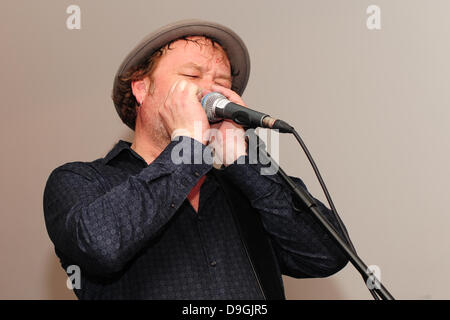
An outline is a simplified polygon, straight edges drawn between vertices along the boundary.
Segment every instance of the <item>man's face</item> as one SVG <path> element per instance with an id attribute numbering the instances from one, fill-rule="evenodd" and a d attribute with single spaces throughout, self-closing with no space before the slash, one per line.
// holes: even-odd
<path id="1" fill-rule="evenodd" d="M 161 122 L 158 112 L 159 107 L 163 104 L 172 85 L 179 79 L 184 79 L 193 82 L 202 89 L 203 95 L 211 92 L 211 85 L 215 83 L 228 88 L 231 88 L 232 81 L 230 64 L 225 52 L 217 45 L 213 47 L 211 42 L 203 37 L 194 36 L 187 39 L 198 41 L 196 43 L 191 41 L 179 40 L 171 44 L 171 49 L 166 51 L 159 61 L 152 75 L 154 86 L 149 89 L 150 93 L 145 98 L 140 115 L 141 119 L 147 128 L 146 129 L 154 139 L 159 140 L 154 142 L 168 143 L 170 138 Z"/>

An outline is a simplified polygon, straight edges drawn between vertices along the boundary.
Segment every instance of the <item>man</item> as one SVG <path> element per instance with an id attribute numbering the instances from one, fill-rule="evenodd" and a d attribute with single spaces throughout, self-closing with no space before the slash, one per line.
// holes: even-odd
<path id="1" fill-rule="evenodd" d="M 307 212 L 299 212 L 290 192 L 277 175 L 260 175 L 262 164 L 249 164 L 243 128 L 229 120 L 210 125 L 199 100 L 210 92 L 219 92 L 235 103 L 245 105 L 240 96 L 244 90 L 249 74 L 248 52 L 241 39 L 231 30 L 215 23 L 189 20 L 167 26 L 149 35 L 127 57 L 120 67 L 114 83 L 113 100 L 121 119 L 136 132 L 132 144 L 121 140 L 104 158 L 89 162 L 72 162 L 55 169 L 49 177 L 44 194 L 44 209 L 47 229 L 63 267 L 78 265 L 81 271 L 81 287 L 74 290 L 79 299 L 285 299 L 281 274 L 299 278 L 329 276 L 345 266 L 347 258 Z M 319 208 L 340 233 L 335 216 L 319 201 Z M 212 150 L 223 165 L 220 170 L 212 167 Z M 183 151 L 184 162 L 174 161 L 175 149 Z M 221 139 L 210 139 L 210 128 L 218 129 Z M 199 154 L 204 161 L 194 161 Z M 295 178 L 296 183 L 304 187 L 300 180 Z M 233 139 L 227 139 L 231 131 Z"/>

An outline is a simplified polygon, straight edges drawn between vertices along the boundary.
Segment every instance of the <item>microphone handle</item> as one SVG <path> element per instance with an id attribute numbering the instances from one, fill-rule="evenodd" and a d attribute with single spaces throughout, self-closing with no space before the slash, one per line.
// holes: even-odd
<path id="1" fill-rule="evenodd" d="M 287 123 L 281 120 L 273 118 L 266 114 L 250 109 L 234 103 L 230 102 L 224 106 L 226 107 L 220 108 L 216 107 L 214 111 L 216 117 L 226 119 L 230 119 L 238 124 L 248 128 L 254 128 L 254 129 L 259 127 L 279 130 L 279 132 L 284 133 L 292 133 L 293 127 Z"/>
<path id="2" fill-rule="evenodd" d="M 230 119 L 238 124 L 249 128 L 266 127 L 263 121 L 264 118 L 269 116 L 268 115 L 239 105 L 232 102 L 230 102 L 222 108 L 215 108 L 214 112 L 216 116 L 220 118 Z"/>

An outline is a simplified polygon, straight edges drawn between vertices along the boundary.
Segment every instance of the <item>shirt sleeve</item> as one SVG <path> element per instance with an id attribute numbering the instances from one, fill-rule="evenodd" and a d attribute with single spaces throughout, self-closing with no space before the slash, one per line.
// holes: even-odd
<path id="1" fill-rule="evenodd" d="M 56 169 L 50 175 L 45 186 L 43 203 L 45 220 L 48 233 L 56 249 L 82 268 L 84 272 L 101 276 L 118 272 L 168 223 L 199 179 L 212 168 L 212 162 L 196 160 L 211 153 L 208 147 L 193 139 L 182 136 L 180 141 L 172 141 L 160 155 L 148 166 L 135 175 L 130 176 L 123 182 L 108 190 L 104 187 L 100 173 L 89 163 L 75 162 L 66 164 Z M 175 151 L 184 158 L 183 161 L 172 160 Z M 193 152 L 182 154 L 183 147 L 190 147 Z"/>
<path id="2" fill-rule="evenodd" d="M 291 190 L 277 174 L 265 175 L 260 174 L 264 167 L 259 163 L 249 165 L 248 156 L 243 156 L 234 163 L 224 169 L 231 180 L 237 185 L 250 201 L 252 205 L 260 214 L 264 227 L 270 236 L 283 274 L 297 278 L 325 277 L 335 273 L 344 267 L 348 261 L 347 257 L 325 230 L 315 219 L 308 209 L 300 204 L 295 202 Z M 317 206 L 321 212 L 342 237 L 343 234 L 333 213 L 319 200 L 315 199 Z M 299 178 L 291 177 L 296 184 L 307 190 L 305 185 Z"/>

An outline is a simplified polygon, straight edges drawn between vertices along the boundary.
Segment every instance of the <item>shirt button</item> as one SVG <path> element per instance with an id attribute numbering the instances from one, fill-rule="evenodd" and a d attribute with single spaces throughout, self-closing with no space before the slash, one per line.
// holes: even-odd
<path id="1" fill-rule="evenodd" d="M 217 263 L 216 261 L 213 261 L 209 264 L 213 267 L 215 267 Z"/>
<path id="2" fill-rule="evenodd" d="M 173 208 L 176 206 L 174 205 L 176 204 L 172 203 L 169 205 Z"/>
<path id="3" fill-rule="evenodd" d="M 200 176 L 200 173 L 196 171 L 195 173 L 194 171 L 194 175 L 198 177 Z"/>

